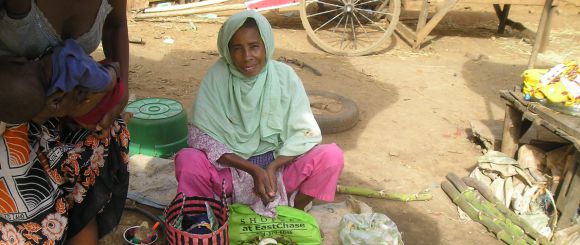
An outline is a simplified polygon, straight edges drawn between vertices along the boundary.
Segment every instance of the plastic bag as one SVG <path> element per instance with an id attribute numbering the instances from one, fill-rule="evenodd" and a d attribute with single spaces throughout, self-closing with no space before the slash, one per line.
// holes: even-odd
<path id="1" fill-rule="evenodd" d="M 363 214 L 348 214 L 344 216 L 340 223 L 340 227 L 339 234 L 342 244 L 347 245 L 361 245 L 365 244 L 382 245 L 396 245 L 403 244 L 402 242 L 401 235 L 397 228 L 396 224 L 389 218 L 385 215 L 380 213 L 367 213 Z"/>
<path id="2" fill-rule="evenodd" d="M 543 99 L 546 97 L 539 90 L 540 86 L 541 88 L 540 80 L 544 74 L 548 73 L 548 69 L 529 69 L 524 71 L 522 75 L 524 79 L 523 94 L 529 96 L 531 99 L 531 97 L 539 99 Z"/>
<path id="3" fill-rule="evenodd" d="M 580 73 L 580 68 L 576 61 L 568 61 L 557 65 L 548 70 L 540 69 L 531 69 L 527 70 L 523 73 L 524 81 L 524 85 L 523 90 L 524 96 L 527 100 L 531 100 L 532 98 L 541 100 L 546 99 L 551 103 L 560 103 L 566 106 L 572 106 L 575 104 L 580 104 L 580 76 L 577 75 Z"/>
<path id="4" fill-rule="evenodd" d="M 349 214 L 372 213 L 372 208 L 365 203 L 356 199 L 348 195 L 346 201 L 335 203 L 327 203 L 313 206 L 308 212 L 316 219 L 323 234 L 323 244 L 332 245 L 340 244 L 339 231 L 339 225 L 344 215 Z"/>
<path id="5" fill-rule="evenodd" d="M 313 216 L 301 210 L 286 206 L 277 206 L 277 218 L 271 218 L 258 215 L 246 205 L 240 204 L 232 204 L 230 207 L 229 239 L 231 244 L 252 244 L 265 238 L 272 238 L 283 241 L 285 245 L 297 244 L 304 245 L 317 245 L 321 244 L 321 237 L 319 228 Z"/>

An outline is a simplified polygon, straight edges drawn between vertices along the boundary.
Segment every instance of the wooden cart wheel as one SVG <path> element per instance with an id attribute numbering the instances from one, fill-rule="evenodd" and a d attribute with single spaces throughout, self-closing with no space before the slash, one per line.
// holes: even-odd
<path id="1" fill-rule="evenodd" d="M 392 35 L 398 21 L 401 9 L 400 0 L 301 0 L 300 14 L 302 23 L 310 38 L 323 50 L 332 54 L 348 56 L 355 56 L 368 54 L 374 51 Z"/>

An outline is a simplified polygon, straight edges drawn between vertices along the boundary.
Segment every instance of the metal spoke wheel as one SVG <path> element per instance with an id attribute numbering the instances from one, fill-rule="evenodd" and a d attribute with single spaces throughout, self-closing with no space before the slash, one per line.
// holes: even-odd
<path id="1" fill-rule="evenodd" d="M 310 38 L 323 50 L 332 54 L 348 56 L 355 56 L 368 54 L 374 51 L 392 35 L 399 18 L 401 7 L 400 0 L 301 0 L 300 14 L 302 23 Z"/>

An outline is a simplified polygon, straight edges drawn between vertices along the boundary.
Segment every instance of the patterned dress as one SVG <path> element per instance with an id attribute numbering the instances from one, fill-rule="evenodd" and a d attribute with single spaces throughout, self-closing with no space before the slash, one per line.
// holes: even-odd
<path id="1" fill-rule="evenodd" d="M 92 218 L 96 217 L 100 235 L 105 234 L 112 230 L 120 219 L 126 197 L 128 182 L 128 174 L 127 170 L 128 156 L 129 133 L 122 120 L 116 120 L 111 131 L 111 138 L 100 139 L 89 131 L 77 128 L 60 119 L 54 118 L 41 125 L 29 123 L 7 128 L 0 140 L 0 244 L 60 244 L 81 230 Z"/>
<path id="2" fill-rule="evenodd" d="M 12 127 L 6 127 L 4 134 L 0 134 L 0 244 L 59 244 L 78 233 L 90 220 L 96 217 L 100 236 L 111 231 L 119 222 L 125 202 L 128 186 L 128 174 L 127 170 L 129 134 L 123 122 L 119 119 L 115 124 L 110 138 L 101 140 L 87 130 L 76 128 L 63 120 L 52 119 L 41 125 L 30 123 Z M 38 6 L 36 1 L 31 1 L 31 8 L 26 17 L 14 19 L 8 15 L 5 8 L 0 7 L 0 55 L 33 58 L 39 57 L 47 48 L 62 45 L 63 40 Z M 112 8 L 108 0 L 102 0 L 92 26 L 89 31 L 75 39 L 87 54 L 94 53 L 102 39 L 102 32 L 105 21 Z M 5 125 L 0 122 L 0 133 Z"/>

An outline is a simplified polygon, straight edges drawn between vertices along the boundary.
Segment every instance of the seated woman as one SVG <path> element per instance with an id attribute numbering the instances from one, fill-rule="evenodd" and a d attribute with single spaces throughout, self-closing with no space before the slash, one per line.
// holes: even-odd
<path id="1" fill-rule="evenodd" d="M 193 111 L 189 142 L 190 147 L 179 151 L 175 159 L 178 190 L 186 195 L 213 197 L 222 192 L 222 181 L 225 181 L 225 193 L 232 198 L 232 202 L 249 204 L 259 215 L 276 216 L 275 209 L 276 205 L 290 205 L 303 210 L 314 198 L 324 201 L 333 201 L 339 176 L 343 168 L 343 152 L 336 144 L 321 144 L 321 133 L 310 108 L 309 101 L 301 81 L 292 68 L 285 64 L 272 59 L 274 48 L 274 34 L 266 18 L 254 11 L 248 10 L 233 15 L 223 24 L 218 36 L 218 48 L 222 58 L 210 68 L 199 89 Z"/>

